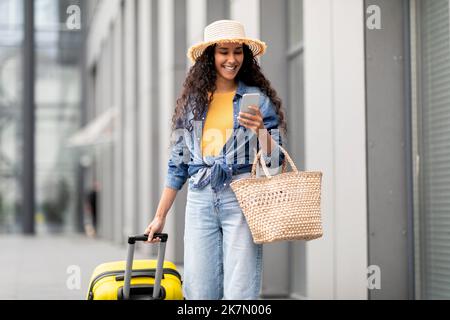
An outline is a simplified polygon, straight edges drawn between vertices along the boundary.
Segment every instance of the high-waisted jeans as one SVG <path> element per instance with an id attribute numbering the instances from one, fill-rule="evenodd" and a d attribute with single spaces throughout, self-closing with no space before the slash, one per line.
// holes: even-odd
<path id="1" fill-rule="evenodd" d="M 231 299 L 258 299 L 261 288 L 262 260 L 262 245 L 254 244 L 248 225 L 234 193 L 229 186 L 217 193 L 212 190 L 210 185 L 200 190 L 191 189 L 192 177 L 189 181 L 185 221 L 184 250 L 184 282 L 183 291 L 186 299 L 201 299 L 208 300 Z M 250 175 L 242 174 L 234 177 L 233 181 Z"/>

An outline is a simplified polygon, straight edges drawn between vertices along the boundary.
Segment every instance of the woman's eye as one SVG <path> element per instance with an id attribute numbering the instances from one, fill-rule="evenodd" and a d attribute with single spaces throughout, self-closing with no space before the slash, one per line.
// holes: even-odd
<path id="1" fill-rule="evenodd" d="M 239 52 L 234 52 L 235 55 L 241 55 L 244 53 L 241 51 L 237 51 Z M 228 52 L 224 51 L 223 51 L 219 53 L 223 55 L 228 55 Z"/>

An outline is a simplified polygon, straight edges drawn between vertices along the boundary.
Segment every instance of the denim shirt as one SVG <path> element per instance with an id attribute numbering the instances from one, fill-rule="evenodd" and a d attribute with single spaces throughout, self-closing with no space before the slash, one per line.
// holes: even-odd
<path id="1" fill-rule="evenodd" d="M 187 120 L 194 124 L 191 131 L 184 128 L 175 130 L 172 136 L 174 142 L 168 164 L 168 170 L 164 186 L 177 190 L 181 190 L 187 179 L 192 177 L 192 189 L 202 189 L 210 183 L 213 190 L 217 192 L 230 184 L 233 175 L 251 172 L 252 166 L 256 152 L 259 148 L 259 142 L 255 133 L 241 125 L 237 119 L 240 111 L 240 102 L 244 93 L 260 93 L 260 109 L 265 127 L 271 135 L 274 141 L 278 143 L 273 148 L 270 157 L 263 152 L 263 159 L 268 167 L 275 168 L 281 166 L 284 160 L 284 154 L 280 152 L 279 145 L 283 146 L 282 136 L 279 129 L 279 118 L 271 101 L 259 88 L 246 85 L 240 80 L 233 102 L 233 132 L 217 157 L 207 156 L 203 157 L 201 148 L 203 129 L 207 113 L 207 109 L 203 114 L 201 121 L 193 121 L 194 117 L 192 111 L 188 112 Z"/>

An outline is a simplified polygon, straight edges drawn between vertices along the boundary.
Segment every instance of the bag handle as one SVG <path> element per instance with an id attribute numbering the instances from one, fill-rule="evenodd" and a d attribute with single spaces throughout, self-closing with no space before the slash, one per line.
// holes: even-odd
<path id="1" fill-rule="evenodd" d="M 265 161 L 261 161 L 261 157 L 263 152 L 262 148 L 257 154 L 253 163 L 251 177 L 254 178 L 256 177 L 256 169 L 259 161 L 267 178 L 271 178 L 272 177 L 269 172 L 266 165 Z M 295 164 L 292 159 L 284 148 L 279 145 L 278 146 L 281 151 L 285 156 L 294 172 L 298 172 L 298 170 Z M 287 168 L 286 169 L 287 166 L 286 161 L 283 161 L 282 169 L 282 173 L 285 173 Z"/>
<path id="2" fill-rule="evenodd" d="M 136 235 L 134 236 L 128 236 L 128 250 L 126 263 L 126 267 L 124 275 L 124 281 L 123 294 L 124 300 L 128 300 L 130 297 L 130 292 L 132 273 L 132 268 L 136 241 L 148 241 L 148 235 Z M 154 284 L 153 295 L 153 299 L 158 299 L 161 286 L 161 282 L 163 274 L 163 266 L 165 254 L 166 243 L 168 238 L 168 234 L 155 233 L 153 238 L 159 238 L 162 240 L 158 243 L 159 245 L 158 252 L 157 265 Z"/>

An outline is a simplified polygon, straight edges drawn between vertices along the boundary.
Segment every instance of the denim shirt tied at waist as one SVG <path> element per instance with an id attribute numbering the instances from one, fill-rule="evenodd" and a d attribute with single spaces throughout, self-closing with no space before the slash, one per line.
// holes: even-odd
<path id="1" fill-rule="evenodd" d="M 280 152 L 279 145 L 283 146 L 283 140 L 279 128 L 279 118 L 271 101 L 259 88 L 246 85 L 240 80 L 233 102 L 233 133 L 224 146 L 220 154 L 216 157 L 207 156 L 203 157 L 201 149 L 203 129 L 206 117 L 207 111 L 202 115 L 202 121 L 193 121 L 193 113 L 189 111 L 187 120 L 192 122 L 194 128 L 190 131 L 182 127 L 174 131 L 172 138 L 175 142 L 172 147 L 171 153 L 168 163 L 168 170 L 164 186 L 177 190 L 181 190 L 188 178 L 192 178 L 192 189 L 202 189 L 210 183 L 213 190 L 218 192 L 230 184 L 234 175 L 251 172 L 256 150 L 259 150 L 259 144 L 256 134 L 239 124 L 238 117 L 240 110 L 240 102 L 244 93 L 260 93 L 260 109 L 265 127 L 277 143 L 273 148 L 270 157 L 263 152 L 263 159 L 268 167 L 275 168 L 281 166 L 284 160 L 284 154 Z"/>

